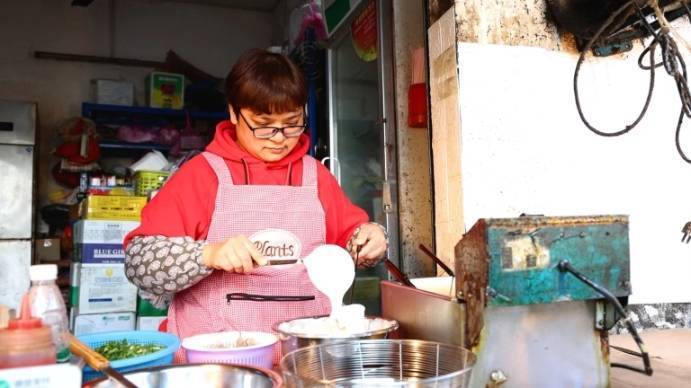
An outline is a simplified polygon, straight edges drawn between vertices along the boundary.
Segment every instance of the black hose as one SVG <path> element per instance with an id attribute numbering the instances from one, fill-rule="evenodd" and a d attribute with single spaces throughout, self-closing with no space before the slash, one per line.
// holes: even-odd
<path id="1" fill-rule="evenodd" d="M 568 260 L 561 260 L 558 264 L 558 269 L 562 272 L 568 272 L 587 285 L 592 288 L 600 294 L 614 306 L 616 310 L 621 316 L 628 329 L 640 350 L 639 356 L 643 359 L 644 369 L 642 369 L 618 363 L 611 363 L 611 367 L 623 368 L 645 374 L 651 376 L 653 373 L 648 352 L 645 349 L 643 341 L 627 314 L 623 307 L 616 297 L 607 289 L 595 283 L 573 267 Z M 630 354 L 634 353 L 630 350 Z"/>

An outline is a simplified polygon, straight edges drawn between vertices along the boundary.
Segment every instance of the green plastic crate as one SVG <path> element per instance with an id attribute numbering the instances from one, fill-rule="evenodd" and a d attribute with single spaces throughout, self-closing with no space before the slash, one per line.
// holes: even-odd
<path id="1" fill-rule="evenodd" d="M 135 195 L 140 196 L 147 196 L 151 192 L 160 188 L 164 183 L 170 174 L 169 172 L 155 171 L 137 171 L 134 176 L 135 186 Z"/>

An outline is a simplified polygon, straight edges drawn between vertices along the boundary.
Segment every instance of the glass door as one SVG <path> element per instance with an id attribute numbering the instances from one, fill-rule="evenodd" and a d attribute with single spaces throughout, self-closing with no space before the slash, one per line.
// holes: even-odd
<path id="1" fill-rule="evenodd" d="M 361 3 L 332 35 L 332 43 L 328 50 L 328 72 L 330 139 L 329 167 L 352 202 L 364 209 L 372 220 L 386 226 L 389 233 L 389 250 L 386 256 L 398 265 L 398 223 L 396 197 L 395 128 L 392 101 L 393 92 L 391 74 L 391 39 L 390 20 L 391 0 L 368 0 Z M 378 278 L 386 278 L 386 270 L 382 265 L 373 270 L 358 272 L 358 278 L 376 277 L 376 284 L 366 284 L 366 288 L 378 287 Z"/>

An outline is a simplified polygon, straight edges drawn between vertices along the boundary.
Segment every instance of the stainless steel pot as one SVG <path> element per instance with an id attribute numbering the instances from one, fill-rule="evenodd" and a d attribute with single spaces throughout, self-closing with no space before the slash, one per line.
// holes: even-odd
<path id="1" fill-rule="evenodd" d="M 280 329 L 281 324 L 290 322 L 298 319 L 313 318 L 321 318 L 326 316 L 315 316 L 295 319 L 277 323 L 273 325 L 273 331 L 277 333 L 281 344 L 282 355 L 285 355 L 293 351 L 304 347 L 329 343 L 337 343 L 351 340 L 368 339 L 385 339 L 394 331 L 398 329 L 399 325 L 397 321 L 386 319 L 392 322 L 392 325 L 383 329 L 359 333 L 355 335 L 340 337 L 313 336 L 288 332 Z M 374 319 L 374 317 L 367 317 L 370 319 Z"/>
<path id="2" fill-rule="evenodd" d="M 282 378 L 275 372 L 260 368 L 222 364 L 185 364 L 147 368 L 125 373 L 126 378 L 131 381 L 139 388 L 184 388 L 195 387 L 224 388 L 228 387 L 263 388 L 282 387 Z M 96 387 L 100 388 L 107 387 L 121 387 L 117 383 L 105 377 L 85 382 L 84 387 Z"/>

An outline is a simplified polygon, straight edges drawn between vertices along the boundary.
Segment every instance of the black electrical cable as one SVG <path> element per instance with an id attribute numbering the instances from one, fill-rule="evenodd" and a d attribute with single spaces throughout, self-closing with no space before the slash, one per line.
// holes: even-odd
<path id="1" fill-rule="evenodd" d="M 688 88 L 686 64 L 678 49 L 675 41 L 664 32 L 657 34 L 644 17 L 639 7 L 637 5 L 637 11 L 644 25 L 655 39 L 647 49 L 654 50 L 655 44 L 660 44 L 662 51 L 662 62 L 655 65 L 655 67 L 664 66 L 667 73 L 672 76 L 675 80 L 682 104 L 675 132 L 675 146 L 680 157 L 686 162 L 691 164 L 691 159 L 686 155 L 681 147 L 680 140 L 681 127 L 682 127 L 684 116 L 691 117 L 691 93 Z M 680 2 L 686 11 L 690 22 L 691 22 L 691 11 L 684 0 Z M 639 57 L 639 67 L 644 68 Z M 682 71 L 678 69 L 680 64 Z"/>
<path id="2" fill-rule="evenodd" d="M 675 131 L 675 146 L 680 157 L 687 163 L 691 163 L 691 158 L 687 157 L 682 148 L 680 142 L 680 135 L 684 117 L 685 115 L 691 118 L 691 91 L 689 93 L 687 71 L 685 63 L 679 51 L 675 41 L 668 35 L 668 31 L 662 29 L 659 34 L 655 32 L 653 26 L 648 22 L 638 4 L 636 3 L 637 13 L 644 26 L 655 39 L 648 48 L 654 49 L 654 44 L 660 44 L 662 51 L 662 62 L 654 66 L 656 67 L 663 66 L 668 74 L 674 78 L 682 105 Z M 690 22 L 691 20 L 691 11 L 685 1 L 679 1 L 686 12 Z M 639 57 L 639 66 L 644 68 Z M 680 64 L 682 71 L 678 70 Z M 662 25 L 662 21 L 659 21 L 659 25 Z"/>
<path id="3" fill-rule="evenodd" d="M 662 62 L 654 67 L 664 66 L 666 72 L 674 78 L 682 104 L 682 108 L 687 116 L 691 118 L 691 93 L 688 88 L 686 65 L 676 43 L 664 26 L 659 33 L 655 31 L 645 17 L 640 7 L 636 4 L 637 13 L 643 24 L 650 34 L 655 38 L 649 47 L 653 47 L 659 43 L 661 50 Z M 639 64 L 644 70 L 649 68 L 642 65 L 639 57 Z"/>
<path id="4" fill-rule="evenodd" d="M 685 112 L 684 112 L 683 108 L 680 113 L 677 125 L 675 132 L 675 145 L 679 154 L 686 163 L 691 163 L 691 159 L 685 154 L 681 147 L 680 142 L 680 134 Z M 689 22 L 691 23 L 691 10 L 686 3 L 686 1 L 681 1 L 682 5 L 684 8 L 688 17 Z M 686 69 L 684 65 L 684 79 L 686 79 Z"/>
<path id="5" fill-rule="evenodd" d="M 645 349 L 642 338 L 639 335 L 635 327 L 621 304 L 615 296 L 605 288 L 595 283 L 587 277 L 575 269 L 568 260 L 561 260 L 558 264 L 558 269 L 562 272 L 568 272 L 584 283 L 592 288 L 608 300 L 615 308 L 618 314 L 620 314 L 629 331 L 640 350 L 640 354 L 633 354 L 636 352 L 630 351 L 626 353 L 637 355 L 643 359 L 644 369 L 642 369 L 619 363 L 611 363 L 611 367 L 615 367 L 622 368 L 642 373 L 651 376 L 653 373 L 648 352 Z"/>
<path id="6" fill-rule="evenodd" d="M 681 129 L 684 117 L 684 111 L 682 110 L 679 115 L 677 126 L 675 132 L 675 145 L 678 152 L 681 158 L 686 162 L 691 164 L 691 158 L 688 157 L 684 152 L 681 147 L 680 142 L 680 137 Z"/>
<path id="7" fill-rule="evenodd" d="M 689 89 L 686 65 L 676 43 L 660 19 L 657 24 L 661 31 L 656 32 L 654 27 L 648 22 L 637 0 L 632 0 L 627 2 L 614 12 L 610 16 L 601 26 L 596 33 L 588 42 L 579 57 L 574 74 L 574 93 L 576 105 L 580 118 L 589 130 L 601 136 L 612 137 L 623 135 L 633 129 L 641 120 L 649 106 L 654 88 L 655 69 L 662 66 L 668 74 L 674 78 L 680 98 L 682 106 L 675 133 L 675 145 L 678 153 L 685 162 L 691 163 L 691 159 L 684 152 L 680 143 L 680 134 L 684 116 L 691 117 L 691 93 Z M 638 57 L 638 67 L 650 71 L 650 78 L 648 92 L 643 108 L 635 121 L 621 130 L 613 132 L 604 132 L 592 126 L 585 117 L 580 102 L 580 97 L 578 91 L 578 75 L 586 54 L 607 28 L 615 21 L 618 16 L 631 7 L 635 7 L 635 11 L 644 28 L 653 39 Z M 661 63 L 655 63 L 654 56 L 657 45 L 661 47 Z M 685 0 L 679 0 L 686 13 L 691 22 L 691 12 Z M 648 53 L 650 57 L 650 65 L 644 65 L 643 60 Z"/>
<path id="8" fill-rule="evenodd" d="M 622 135 L 633 129 L 641 120 L 647 111 L 650 103 L 654 86 L 655 77 L 654 64 L 654 47 L 650 50 L 650 75 L 648 93 L 643 107 L 640 113 L 634 121 L 621 130 L 614 132 L 605 132 L 598 129 L 591 125 L 585 117 L 581 106 L 578 88 L 578 78 L 580 69 L 585 58 L 586 53 L 590 51 L 593 45 L 601 36 L 607 27 L 614 22 L 618 16 L 631 7 L 635 0 L 631 0 L 624 4 L 610 15 L 600 27 L 595 34 L 587 43 L 581 52 L 574 72 L 573 85 L 576 105 L 580 118 L 589 130 L 601 136 L 608 137 L 613 137 Z"/>

